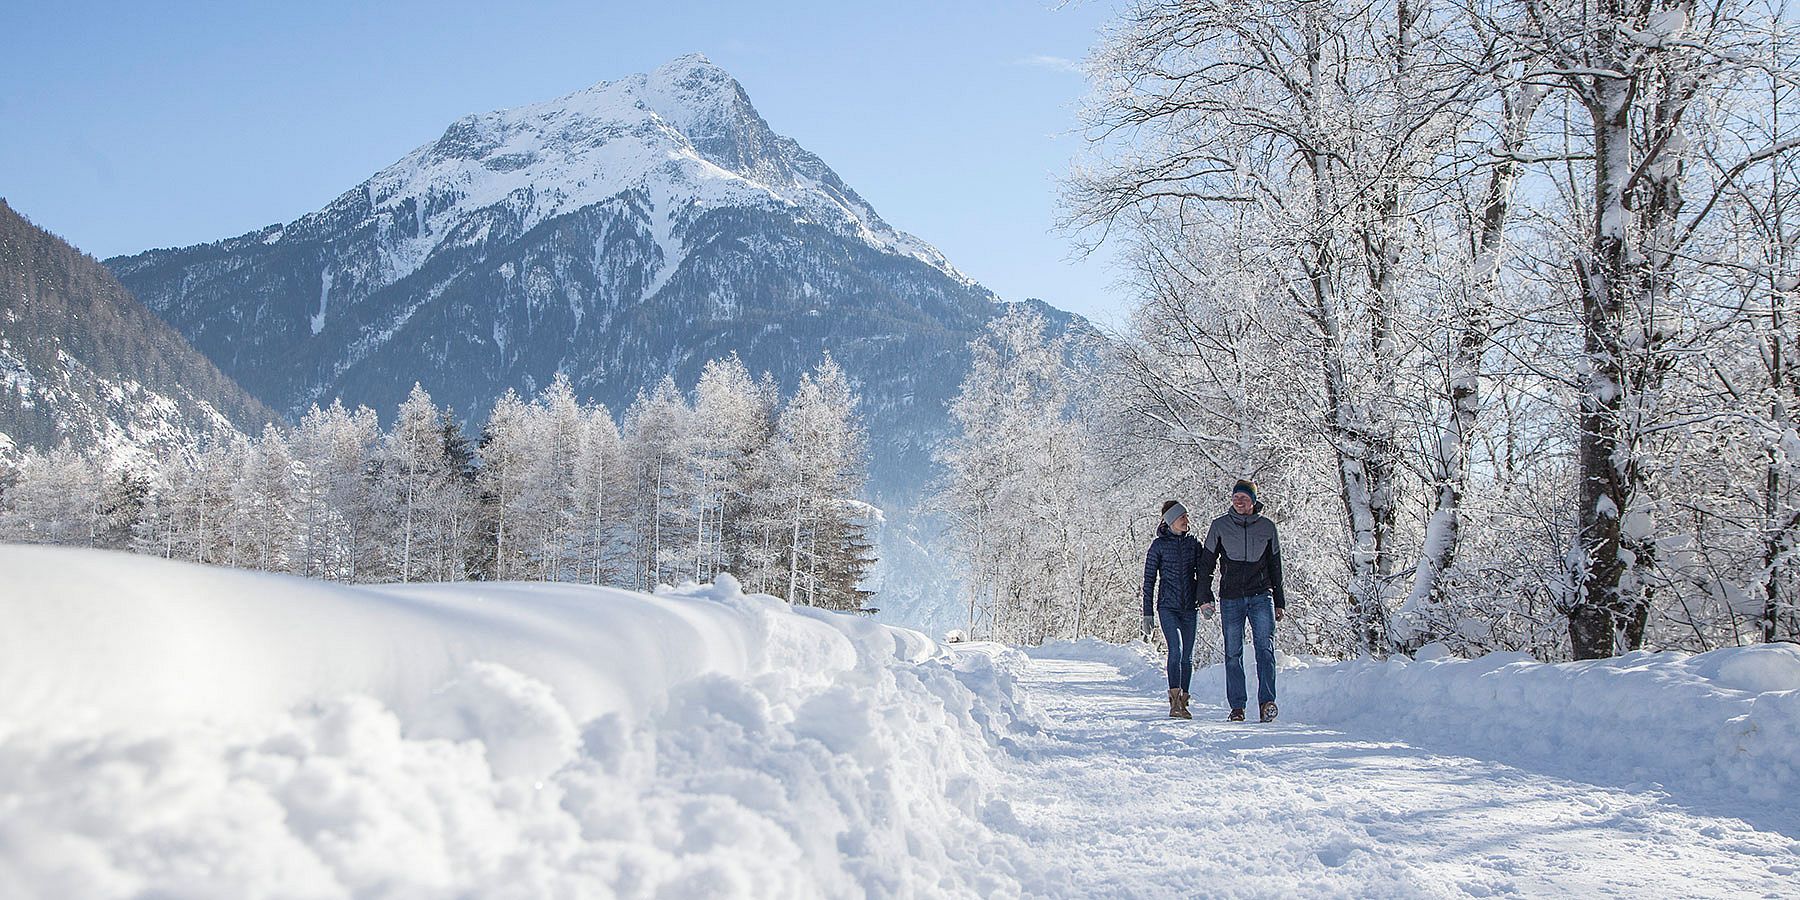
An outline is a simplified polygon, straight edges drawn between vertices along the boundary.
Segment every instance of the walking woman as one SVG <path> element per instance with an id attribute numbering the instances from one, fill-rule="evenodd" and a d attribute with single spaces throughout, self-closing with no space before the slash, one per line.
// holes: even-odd
<path id="1" fill-rule="evenodd" d="M 1146 556 L 1142 602 L 1143 630 L 1148 637 L 1160 623 L 1168 648 L 1167 669 L 1170 718 L 1192 718 L 1187 708 L 1192 669 L 1197 619 L 1197 596 L 1200 544 L 1190 532 L 1188 512 L 1178 500 L 1168 500 L 1162 506 L 1162 521 Z"/>

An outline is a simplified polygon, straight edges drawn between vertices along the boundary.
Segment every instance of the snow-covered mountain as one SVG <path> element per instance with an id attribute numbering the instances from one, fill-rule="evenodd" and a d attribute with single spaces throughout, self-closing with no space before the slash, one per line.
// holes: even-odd
<path id="1" fill-rule="evenodd" d="M 192 447 L 201 436 L 231 434 L 273 420 L 273 412 L 247 394 L 134 297 L 99 262 L 38 227 L 0 200 L 0 456 L 16 448 L 46 450 L 66 440 L 79 449 L 98 449 L 117 459 L 164 447 Z"/>
<path id="2" fill-rule="evenodd" d="M 505 388 L 531 393 L 561 370 L 581 394 L 620 409 L 667 373 L 689 386 L 706 360 L 736 351 L 753 371 L 769 371 L 788 388 L 828 350 L 856 381 L 871 430 L 873 487 L 891 500 L 915 496 L 927 476 L 929 450 L 966 366 L 966 344 L 999 309 L 993 294 L 964 275 L 927 243 L 891 227 L 818 157 L 770 129 L 734 78 L 702 56 L 691 54 L 647 74 L 606 82 L 552 101 L 459 119 L 443 133 L 318 211 L 295 221 L 215 243 L 108 260 L 123 282 L 254 394 L 287 413 L 337 397 L 390 415 L 415 380 L 467 418 L 479 420 Z"/>

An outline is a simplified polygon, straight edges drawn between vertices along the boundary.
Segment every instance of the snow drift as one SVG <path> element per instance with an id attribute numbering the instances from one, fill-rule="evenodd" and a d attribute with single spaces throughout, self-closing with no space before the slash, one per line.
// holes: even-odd
<path id="1" fill-rule="evenodd" d="M 351 587 L 94 551 L 4 545 L 0 554 L 0 890 L 2 897 L 228 896 L 853 896 L 1018 894 L 1018 840 L 987 825 L 1009 814 L 986 790 L 1008 732 L 1033 727 L 1014 701 L 1008 676 L 981 653 L 952 657 L 918 634 L 744 595 L 732 579 L 650 595 L 576 586 L 505 584 Z"/>

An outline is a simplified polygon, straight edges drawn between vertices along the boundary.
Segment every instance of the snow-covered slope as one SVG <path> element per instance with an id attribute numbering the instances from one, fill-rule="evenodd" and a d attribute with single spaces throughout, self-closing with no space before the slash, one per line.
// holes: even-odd
<path id="1" fill-rule="evenodd" d="M 103 265 L 30 222 L 0 199 L 0 467 L 15 448 L 46 450 L 64 442 L 125 462 L 158 448 L 191 447 L 204 436 L 222 436 L 269 421 L 274 414 L 240 389 L 125 290 Z"/>

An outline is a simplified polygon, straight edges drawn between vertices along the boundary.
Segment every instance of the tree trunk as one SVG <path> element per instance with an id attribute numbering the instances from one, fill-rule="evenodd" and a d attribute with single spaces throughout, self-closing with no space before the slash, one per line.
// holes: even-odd
<path id="1" fill-rule="evenodd" d="M 1483 357 L 1493 336 L 1493 311 L 1501 296 L 1500 277 L 1506 226 L 1509 222 L 1515 188 L 1524 166 L 1516 157 L 1526 142 L 1529 124 L 1547 92 L 1539 85 L 1525 85 L 1505 100 L 1501 133 L 1500 157 L 1490 175 L 1480 211 L 1468 302 L 1461 311 L 1461 326 L 1450 349 L 1447 417 L 1430 465 L 1434 506 L 1427 523 L 1422 556 L 1408 605 L 1415 607 L 1422 603 L 1443 604 L 1441 576 L 1454 565 L 1461 538 L 1461 502 L 1467 487 L 1470 442 L 1478 423 L 1481 401 L 1479 392 Z M 1427 633 L 1424 640 L 1435 639 L 1435 634 Z"/>
<path id="2" fill-rule="evenodd" d="M 1626 561 L 1621 554 L 1621 517 L 1629 504 L 1631 477 L 1635 474 L 1624 414 L 1627 383 L 1621 331 L 1628 308 L 1633 270 L 1625 192 L 1632 164 L 1629 118 L 1633 86 L 1628 78 L 1593 76 L 1587 105 L 1594 124 L 1595 166 L 1595 219 L 1591 251 L 1579 265 L 1585 361 L 1577 454 L 1581 505 L 1577 512 L 1577 537 L 1580 560 L 1577 597 L 1569 614 L 1571 646 L 1576 659 L 1602 658 L 1615 654 L 1630 608 L 1620 587 Z"/>
<path id="3" fill-rule="evenodd" d="M 790 548 L 790 579 L 786 599 L 791 604 L 796 602 L 799 572 L 799 561 L 803 500 L 797 499 L 795 505 Z"/>

